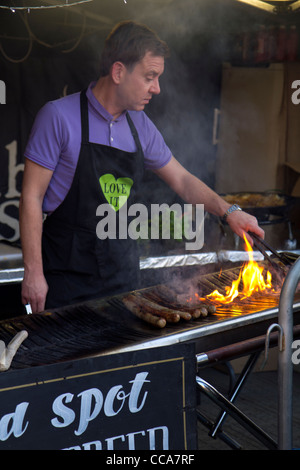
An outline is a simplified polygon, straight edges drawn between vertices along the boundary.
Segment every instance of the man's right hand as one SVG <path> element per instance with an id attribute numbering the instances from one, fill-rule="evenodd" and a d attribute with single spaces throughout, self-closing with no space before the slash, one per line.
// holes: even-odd
<path id="1" fill-rule="evenodd" d="M 45 193 L 51 179 L 53 172 L 31 161 L 26 158 L 22 186 L 22 191 L 19 203 L 19 211 L 20 233 L 22 248 L 24 267 L 24 278 L 22 284 L 22 301 L 25 306 L 28 302 L 31 306 L 32 313 L 42 312 L 45 308 L 45 303 L 48 287 L 46 280 L 43 273 L 42 250 L 42 238 L 43 216 L 42 206 Z"/>
<path id="2" fill-rule="evenodd" d="M 22 303 L 25 305 L 30 303 L 31 307 L 32 313 L 36 313 L 41 312 L 45 309 L 45 303 L 48 290 L 48 285 L 45 278 L 43 274 L 36 274 L 28 273 L 25 269 L 24 278 L 22 284 L 22 292 L 21 290 Z"/>

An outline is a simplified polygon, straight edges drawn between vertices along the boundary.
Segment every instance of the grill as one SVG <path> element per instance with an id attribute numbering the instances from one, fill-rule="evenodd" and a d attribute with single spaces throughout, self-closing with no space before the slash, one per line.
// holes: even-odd
<path id="1" fill-rule="evenodd" d="M 279 295 L 270 295 L 260 294 L 250 298 L 244 303 L 234 303 L 217 308 L 217 312 L 204 318 L 194 319 L 190 321 L 181 320 L 175 324 L 168 324 L 160 330 L 136 317 L 126 309 L 122 301 L 124 296 L 120 295 L 105 299 L 96 300 L 48 311 L 38 314 L 22 316 L 0 322 L 0 337 L 6 344 L 20 331 L 24 330 L 28 331 L 28 337 L 20 346 L 11 364 L 11 370 L 71 360 L 79 358 L 161 346 L 190 341 L 196 342 L 198 351 L 211 349 L 266 333 L 267 327 L 278 314 Z M 203 297 L 215 289 L 222 290 L 238 277 L 239 267 L 218 273 L 201 275 L 192 281 Z M 293 306 L 295 322 L 300 311 L 300 295 L 296 295 Z M 152 293 L 155 287 L 138 290 L 139 295 L 146 296 Z M 160 305 L 165 304 L 162 299 Z M 168 307 L 173 308 L 169 302 Z"/>

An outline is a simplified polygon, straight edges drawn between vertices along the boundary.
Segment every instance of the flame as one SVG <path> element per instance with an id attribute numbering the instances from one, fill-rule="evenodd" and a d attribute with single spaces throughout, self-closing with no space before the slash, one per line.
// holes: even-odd
<path id="1" fill-rule="evenodd" d="M 221 294 L 217 289 L 210 294 L 205 298 L 207 299 L 225 304 L 231 303 L 236 298 L 244 299 L 252 295 L 257 292 L 270 291 L 272 288 L 272 275 L 268 270 L 265 279 L 263 273 L 264 267 L 258 265 L 254 260 L 252 247 L 244 235 L 244 239 L 246 246 L 246 251 L 248 252 L 249 260 L 247 264 L 241 269 L 237 280 L 233 281 L 231 286 L 227 286 L 225 289 L 225 295 Z M 239 291 L 241 280 L 243 287 L 242 291 Z"/>

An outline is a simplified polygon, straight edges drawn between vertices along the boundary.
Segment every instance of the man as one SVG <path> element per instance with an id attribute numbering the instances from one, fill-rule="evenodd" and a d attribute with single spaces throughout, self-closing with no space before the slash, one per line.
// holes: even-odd
<path id="1" fill-rule="evenodd" d="M 26 158 L 20 207 L 20 228 L 24 265 L 24 279 L 22 285 L 22 300 L 24 304 L 30 303 L 33 313 L 52 308 L 133 289 L 138 287 L 138 254 L 133 240 L 113 239 L 99 240 L 96 234 L 97 217 L 96 210 L 99 205 L 112 201 L 115 193 L 111 188 L 125 189 L 128 206 L 138 200 L 144 168 L 152 170 L 189 204 L 204 204 L 205 210 L 218 216 L 227 215 L 227 221 L 232 230 L 241 237 L 250 230 L 263 237 L 264 233 L 254 217 L 228 204 L 196 177 L 191 174 L 174 158 L 159 132 L 143 111 L 149 100 L 160 92 L 159 79 L 164 70 L 164 59 L 168 53 L 168 47 L 146 26 L 127 21 L 117 25 L 107 38 L 102 56 L 100 78 L 85 91 L 46 104 L 36 118 L 25 153 Z M 48 214 L 43 225 L 43 213 Z M 114 207 L 116 214 L 120 207 Z"/>

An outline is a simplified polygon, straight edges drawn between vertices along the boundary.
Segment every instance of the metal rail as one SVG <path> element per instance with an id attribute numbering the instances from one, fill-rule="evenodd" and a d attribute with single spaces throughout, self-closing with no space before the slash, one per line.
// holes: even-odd
<path id="1" fill-rule="evenodd" d="M 229 414 L 255 437 L 269 449 L 276 449 L 279 447 L 272 438 L 235 407 L 231 407 L 229 403 L 233 404 L 244 385 L 259 357 L 261 352 L 265 349 L 265 358 L 264 363 L 267 361 L 269 348 L 276 346 L 279 342 L 279 349 L 282 350 L 283 340 L 283 335 L 281 331 L 276 333 L 272 331 L 275 327 L 281 328 L 278 324 L 272 324 L 268 329 L 267 335 L 257 337 L 203 353 L 196 356 L 198 366 L 202 367 L 213 364 L 219 361 L 223 362 L 238 357 L 244 356 L 251 353 L 242 371 L 236 380 L 228 398 L 222 395 L 201 378 L 196 375 L 196 381 L 199 389 L 203 393 L 211 400 L 221 407 L 221 411 L 217 419 L 213 422 L 204 416 L 202 412 L 197 411 L 197 417 L 209 430 L 209 435 L 214 438 L 218 437 L 235 450 L 242 447 L 237 443 L 221 429 L 226 416 Z M 293 329 L 294 336 L 300 337 L 300 325 L 296 325 Z"/>
<path id="2" fill-rule="evenodd" d="M 298 284 L 300 280 L 300 257 L 288 272 L 281 291 L 278 312 L 278 323 L 273 324 L 269 327 L 266 337 L 262 336 L 197 355 L 197 365 L 201 366 L 223 360 L 252 351 L 262 350 L 263 341 L 265 345 L 265 360 L 266 362 L 271 339 L 274 346 L 274 340 L 278 338 L 278 410 L 278 443 L 277 447 L 273 440 L 237 409 L 233 404 L 240 387 L 227 399 L 217 391 L 209 384 L 196 376 L 198 388 L 222 408 L 222 413 L 216 423 L 212 423 L 207 420 L 204 424 L 210 429 L 210 435 L 214 437 L 217 435 L 234 448 L 237 448 L 221 430 L 220 426 L 226 415 L 230 414 L 250 432 L 269 448 L 277 448 L 281 450 L 292 450 L 292 416 L 293 382 L 292 345 L 294 335 L 299 336 L 299 326 L 293 324 L 294 300 Z M 271 332 L 275 327 L 279 330 L 279 334 Z"/>
<path id="3" fill-rule="evenodd" d="M 289 271 L 283 285 L 280 297 L 278 319 L 279 324 L 283 331 L 283 346 L 282 350 L 278 352 L 278 448 L 281 450 L 292 450 L 292 412 L 293 380 L 292 348 L 293 336 L 293 302 L 297 287 L 300 280 L 300 259 L 298 259 Z"/>
<path id="4" fill-rule="evenodd" d="M 222 408 L 222 410 L 230 415 L 269 449 L 272 450 L 276 450 L 277 446 L 276 442 L 250 419 L 242 412 L 229 400 L 217 390 L 210 384 L 196 375 L 196 382 L 200 390 L 205 394 L 216 404 Z"/>

